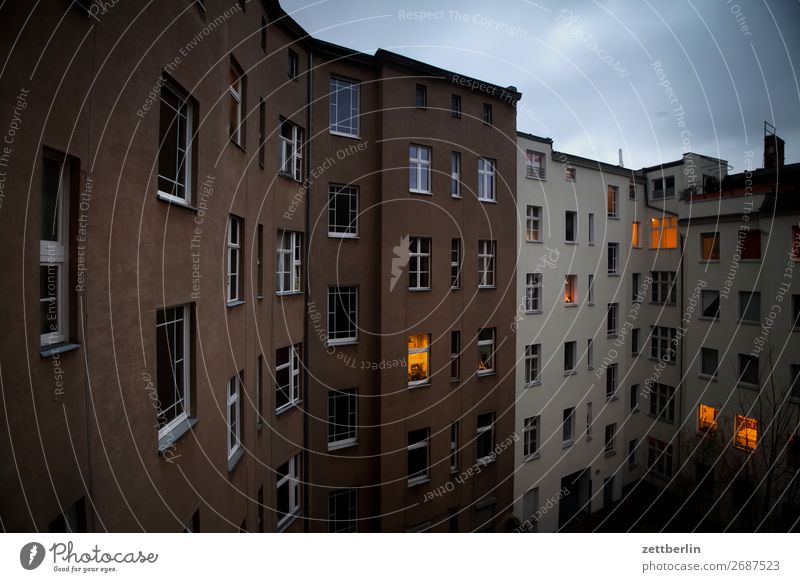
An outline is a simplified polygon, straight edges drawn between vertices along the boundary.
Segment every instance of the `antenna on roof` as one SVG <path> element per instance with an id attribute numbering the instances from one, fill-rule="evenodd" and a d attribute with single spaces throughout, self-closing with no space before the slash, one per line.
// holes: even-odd
<path id="1" fill-rule="evenodd" d="M 619 154 L 619 167 L 624 167 L 623 158 L 623 152 L 622 148 L 619 148 L 618 152 Z"/>

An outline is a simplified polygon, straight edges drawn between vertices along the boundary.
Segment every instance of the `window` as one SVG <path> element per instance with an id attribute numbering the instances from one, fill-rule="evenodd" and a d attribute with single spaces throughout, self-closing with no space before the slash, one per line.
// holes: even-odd
<path id="1" fill-rule="evenodd" d="M 236 65 L 232 61 L 230 69 L 230 83 L 228 88 L 229 108 L 229 136 L 231 140 L 238 145 L 244 146 L 243 123 L 242 113 L 244 108 L 245 82 L 245 77 Z"/>
<path id="2" fill-rule="evenodd" d="M 66 342 L 68 338 L 68 315 L 69 297 L 68 268 L 68 251 L 70 238 L 69 227 L 69 193 L 70 173 L 66 159 L 44 156 L 42 170 L 41 224 L 39 281 L 40 295 L 40 346 L 44 347 Z"/>
<path id="3" fill-rule="evenodd" d="M 455 118 L 461 118 L 461 96 L 453 94 L 451 97 L 451 116 Z"/>
<path id="4" fill-rule="evenodd" d="M 631 228 L 631 246 L 634 248 L 641 248 L 640 233 L 640 222 L 634 221 Z"/>
<path id="5" fill-rule="evenodd" d="M 478 260 L 479 264 L 478 275 L 478 286 L 481 288 L 490 288 L 495 286 L 495 270 L 496 242 L 487 240 L 478 240 Z"/>
<path id="6" fill-rule="evenodd" d="M 800 294 L 792 294 L 792 315 L 793 327 L 796 329 L 800 328 Z"/>
<path id="7" fill-rule="evenodd" d="M 745 354 L 738 354 L 738 362 L 739 382 L 755 386 L 759 385 L 759 357 Z"/>
<path id="8" fill-rule="evenodd" d="M 588 277 L 587 300 L 589 305 L 594 305 L 594 275 L 589 273 Z"/>
<path id="9" fill-rule="evenodd" d="M 654 383 L 650 392 L 649 407 L 649 411 L 650 415 L 660 420 L 672 423 L 674 421 L 675 405 L 675 388 L 673 387 L 658 383 Z"/>
<path id="10" fill-rule="evenodd" d="M 281 348 L 276 351 L 275 376 L 276 380 L 276 410 L 282 410 L 300 401 L 300 387 L 301 383 L 300 368 L 300 344 Z"/>
<path id="11" fill-rule="evenodd" d="M 541 344 L 531 344 L 525 346 L 524 363 L 524 379 L 526 387 L 541 383 L 540 382 L 540 375 L 541 363 L 540 359 L 541 355 Z"/>
<path id="12" fill-rule="evenodd" d="M 654 218 L 650 219 L 651 231 L 650 249 L 673 249 L 677 248 L 677 217 L 671 216 L 669 217 L 665 216 L 661 218 Z"/>
<path id="13" fill-rule="evenodd" d="M 523 454 L 525 458 L 536 456 L 538 456 L 539 444 L 539 416 L 535 416 L 524 419 L 523 428 L 523 433 L 524 437 L 523 442 Z"/>
<path id="14" fill-rule="evenodd" d="M 562 442 L 565 444 L 572 444 L 574 431 L 574 407 L 563 409 L 562 434 Z"/>
<path id="15" fill-rule="evenodd" d="M 353 81 L 335 77 L 331 77 L 330 84 L 330 133 L 354 137 L 359 136 L 359 83 Z"/>
<path id="16" fill-rule="evenodd" d="M 478 161 L 478 199 L 482 201 L 496 201 L 495 188 L 495 169 L 496 163 L 493 159 L 479 158 Z"/>
<path id="17" fill-rule="evenodd" d="M 331 237 L 338 237 L 345 238 L 358 236 L 358 205 L 359 191 L 357 186 L 336 185 L 332 184 L 329 187 L 329 207 L 328 212 L 329 226 L 328 235 Z"/>
<path id="18" fill-rule="evenodd" d="M 761 230 L 747 230 L 745 231 L 740 229 L 738 235 L 741 246 L 741 251 L 740 255 L 742 260 L 761 260 Z"/>
<path id="19" fill-rule="evenodd" d="M 587 369 L 593 369 L 593 339 L 589 338 L 587 341 Z"/>
<path id="20" fill-rule="evenodd" d="M 710 406 L 701 403 L 698 408 L 698 432 L 705 434 L 712 434 L 716 432 L 717 428 L 717 410 Z"/>
<path id="21" fill-rule="evenodd" d="M 608 243 L 608 247 L 607 268 L 608 275 L 619 275 L 618 268 L 619 268 L 618 261 L 619 243 Z"/>
<path id="22" fill-rule="evenodd" d="M 739 310 L 740 322 L 759 323 L 761 319 L 760 312 L 760 292 L 739 292 Z"/>
<path id="23" fill-rule="evenodd" d="M 288 52 L 288 74 L 289 78 L 294 79 L 298 78 L 299 70 L 299 65 L 298 56 L 295 52 L 290 49 Z"/>
<path id="24" fill-rule="evenodd" d="M 702 303 L 702 316 L 715 319 L 719 319 L 720 309 L 720 292 L 717 290 L 703 290 L 701 295 Z"/>
<path id="25" fill-rule="evenodd" d="M 158 175 L 158 195 L 165 199 L 185 204 L 191 203 L 192 181 L 194 164 L 193 159 L 192 142 L 194 119 L 194 106 L 190 97 L 172 82 L 167 82 L 161 89 L 159 128 Z"/>
<path id="26" fill-rule="evenodd" d="M 86 497 L 82 497 L 68 507 L 64 507 L 62 512 L 48 524 L 48 533 L 86 533 L 89 531 L 86 524 Z"/>
<path id="27" fill-rule="evenodd" d="M 720 240 L 719 233 L 701 233 L 701 258 L 708 261 L 713 260 L 719 260 L 720 256 Z"/>
<path id="28" fill-rule="evenodd" d="M 637 383 L 630 386 L 629 402 L 630 410 L 635 412 L 639 410 L 639 384 Z"/>
<path id="29" fill-rule="evenodd" d="M 640 328 L 633 328 L 631 331 L 631 351 L 632 355 L 637 355 L 640 351 L 640 338 L 641 332 Z"/>
<path id="30" fill-rule="evenodd" d="M 640 293 L 641 283 L 641 273 L 632 273 L 632 301 L 635 303 L 639 303 L 642 301 L 642 297 Z"/>
<path id="31" fill-rule="evenodd" d="M 407 458 L 408 478 L 408 485 L 411 486 L 428 480 L 429 476 L 429 442 L 430 428 L 423 428 L 408 432 Z"/>
<path id="32" fill-rule="evenodd" d="M 586 409 L 586 439 L 591 441 L 592 437 L 593 416 L 592 407 L 592 402 L 587 402 Z"/>
<path id="33" fill-rule="evenodd" d="M 328 412 L 328 449 L 330 450 L 354 444 L 356 443 L 357 433 L 356 423 L 357 419 L 357 394 L 356 389 L 337 390 L 333 389 L 328 392 L 327 400 Z"/>
<path id="34" fill-rule="evenodd" d="M 613 424 L 606 425 L 605 428 L 604 451 L 607 455 L 615 452 L 615 438 L 617 430 L 617 423 L 611 423 Z"/>
<path id="35" fill-rule="evenodd" d="M 431 287 L 430 272 L 431 247 L 431 238 L 411 237 L 409 245 L 409 290 L 429 290 Z"/>
<path id="36" fill-rule="evenodd" d="M 459 289 L 461 285 L 461 239 L 451 239 L 451 258 L 450 263 L 451 271 L 450 275 L 451 285 L 450 283 L 451 289 Z"/>
<path id="37" fill-rule="evenodd" d="M 461 182 L 460 178 L 461 172 L 461 156 L 460 152 L 452 152 L 451 157 L 451 196 L 455 198 L 461 198 Z"/>
<path id="38" fill-rule="evenodd" d="M 478 354 L 479 358 L 478 371 L 478 375 L 492 374 L 495 370 L 495 328 L 486 328 L 480 330 L 478 336 Z"/>
<path id="39" fill-rule="evenodd" d="M 527 273 L 526 276 L 525 299 L 525 307 L 526 313 L 533 313 L 542 311 L 541 310 L 542 277 L 541 273 Z"/>
<path id="40" fill-rule="evenodd" d="M 618 327 L 617 323 L 618 315 L 618 303 L 612 303 L 608 304 L 607 319 L 607 335 L 612 336 L 616 335 Z"/>
<path id="41" fill-rule="evenodd" d="M 262 50 L 266 53 L 267 51 L 267 23 L 266 19 L 262 15 L 261 22 L 261 26 L 260 31 L 261 35 L 260 40 Z"/>
<path id="42" fill-rule="evenodd" d="M 523 501 L 523 511 L 522 522 L 526 532 L 534 533 L 538 531 L 537 516 L 540 512 L 539 497 L 539 488 L 535 487 L 524 494 Z"/>
<path id="43" fill-rule="evenodd" d="M 790 398 L 796 400 L 800 399 L 800 365 L 794 364 L 790 364 L 790 381 L 791 383 L 789 392 Z"/>
<path id="44" fill-rule="evenodd" d="M 488 125 L 492 125 L 492 106 L 487 103 L 483 103 L 483 122 Z"/>
<path id="45" fill-rule="evenodd" d="M 638 439 L 631 439 L 629 442 L 628 451 L 628 455 L 627 459 L 628 463 L 628 468 L 631 469 L 636 467 L 636 452 L 638 444 Z"/>
<path id="46" fill-rule="evenodd" d="M 173 429 L 188 418 L 191 412 L 191 337 L 192 332 L 191 321 L 191 311 L 188 305 L 158 309 L 156 316 L 156 366 L 157 374 L 156 383 L 160 407 L 157 412 L 159 432 L 159 439 L 171 433 Z"/>
<path id="47" fill-rule="evenodd" d="M 265 149 L 266 137 L 266 105 L 263 98 L 259 98 L 259 115 L 258 156 L 258 160 L 260 168 L 264 168 L 265 164 L 266 148 Z"/>
<path id="48" fill-rule="evenodd" d="M 652 271 L 651 274 L 652 279 L 651 296 L 652 303 L 661 303 L 671 305 L 676 304 L 677 286 L 675 283 L 675 272 L 667 271 Z"/>
<path id="49" fill-rule="evenodd" d="M 572 167 L 565 167 L 565 180 L 569 182 L 575 182 L 576 180 L 576 168 Z"/>
<path id="50" fill-rule="evenodd" d="M 297 293 L 301 292 L 301 268 L 302 234 L 298 232 L 288 231 L 283 230 L 278 233 L 276 283 L 276 290 L 277 294 L 284 294 Z"/>
<path id="51" fill-rule="evenodd" d="M 487 464 L 493 461 L 495 455 L 494 450 L 495 446 L 494 437 L 494 433 L 495 413 L 484 413 L 477 416 L 476 444 L 477 462 L 480 464 Z"/>
<path id="52" fill-rule="evenodd" d="M 541 242 L 541 214 L 542 208 L 538 206 L 527 205 L 526 214 L 526 242 Z"/>
<path id="53" fill-rule="evenodd" d="M 460 377 L 461 349 L 461 340 L 460 331 L 451 331 L 451 355 L 450 364 L 451 380 L 458 380 Z"/>
<path id="54" fill-rule="evenodd" d="M 607 214 L 608 218 L 618 218 L 618 212 L 619 190 L 618 186 L 607 185 Z"/>
<path id="55" fill-rule="evenodd" d="M 545 171 L 545 154 L 543 153 L 531 150 L 526 150 L 526 178 L 545 179 L 546 176 Z"/>
<path id="56" fill-rule="evenodd" d="M 409 188 L 411 192 L 426 193 L 431 193 L 431 148 L 419 145 L 411 144 L 409 147 L 409 167 L 410 171 L 409 180 Z"/>
<path id="57" fill-rule="evenodd" d="M 737 414 L 735 418 L 734 439 L 734 445 L 741 450 L 752 451 L 756 448 L 758 436 L 758 422 L 756 419 Z"/>
<path id="58" fill-rule="evenodd" d="M 593 245 L 595 241 L 594 213 L 588 213 L 588 244 Z"/>
<path id="59" fill-rule="evenodd" d="M 718 368 L 718 350 L 716 349 L 703 347 L 701 350 L 701 374 L 714 378 L 717 378 Z"/>
<path id="60" fill-rule="evenodd" d="M 264 383 L 263 372 L 264 366 L 263 361 L 264 359 L 262 354 L 258 354 L 257 358 L 255 375 L 256 395 L 256 425 L 259 431 L 261 429 L 264 418 L 263 417 L 263 402 L 264 398 L 263 389 Z"/>
<path id="61" fill-rule="evenodd" d="M 356 489 L 340 489 L 342 490 L 331 491 L 328 496 L 328 529 L 329 533 L 351 533 L 357 531 L 356 521 L 357 511 L 357 493 Z"/>
<path id="62" fill-rule="evenodd" d="M 421 109 L 427 109 L 427 89 L 424 85 L 416 85 L 415 98 L 415 104 L 416 108 Z"/>
<path id="63" fill-rule="evenodd" d="M 618 363 L 612 363 L 608 365 L 606 372 L 606 385 L 605 396 L 607 401 L 609 401 L 616 398 L 616 394 L 618 382 Z"/>
<path id="64" fill-rule="evenodd" d="M 672 478 L 673 452 L 673 447 L 672 445 L 656 439 L 652 437 L 648 437 L 648 468 L 652 471 L 654 475 L 667 479 Z"/>
<path id="65" fill-rule="evenodd" d="M 566 275 L 565 279 L 564 300 L 565 304 L 577 304 L 577 275 Z"/>
<path id="66" fill-rule="evenodd" d="M 301 454 L 297 454 L 278 467 L 276 474 L 276 505 L 278 521 L 277 526 L 279 529 L 290 522 L 294 516 L 299 513 L 301 505 L 301 481 L 300 477 L 301 459 Z"/>
<path id="67" fill-rule="evenodd" d="M 653 185 L 653 193 L 652 198 L 655 199 L 673 198 L 675 191 L 675 181 L 674 176 L 668 176 L 666 177 L 653 179 L 652 183 Z"/>
<path id="68" fill-rule="evenodd" d="M 566 211 L 565 218 L 565 242 L 570 243 L 577 243 L 577 213 L 573 211 Z"/>
<path id="69" fill-rule="evenodd" d="M 298 181 L 302 181 L 303 165 L 302 161 L 303 157 L 302 147 L 303 135 L 303 129 L 287 120 L 282 120 L 281 123 L 279 143 L 280 145 L 280 168 L 279 172 L 283 175 Z"/>
<path id="70" fill-rule="evenodd" d="M 576 363 L 576 352 L 577 350 L 575 341 L 568 341 L 564 343 L 564 370 L 565 374 L 569 374 L 575 371 Z"/>
<path id="71" fill-rule="evenodd" d="M 227 421 L 228 433 L 227 452 L 229 462 L 240 449 L 242 444 L 241 415 L 242 406 L 241 399 L 242 377 L 244 371 L 240 371 L 239 373 L 228 380 L 227 395 Z"/>
<path id="72" fill-rule="evenodd" d="M 417 334 L 408 336 L 408 383 L 409 387 L 429 383 L 430 348 L 430 334 Z"/>
<path id="73" fill-rule="evenodd" d="M 651 358 L 660 360 L 669 363 L 675 363 L 676 354 L 677 350 L 676 329 L 660 326 L 653 326 L 651 332 Z"/>
<path id="74" fill-rule="evenodd" d="M 256 259 L 257 267 L 257 278 L 256 282 L 257 290 L 256 289 L 257 299 L 262 299 L 264 291 L 263 282 L 263 276 L 264 258 L 263 254 L 264 250 L 264 229 L 262 224 L 257 224 L 257 239 L 256 243 L 257 253 Z"/>
<path id="75" fill-rule="evenodd" d="M 334 286 L 328 288 L 328 344 L 354 342 L 357 338 L 357 287 L 342 287 Z"/>
<path id="76" fill-rule="evenodd" d="M 242 263 L 241 258 L 241 243 L 242 219 L 238 217 L 231 215 L 229 217 L 227 233 L 227 300 L 229 303 L 242 300 L 242 293 L 243 281 L 240 275 L 240 271 Z"/>
<path id="77" fill-rule="evenodd" d="M 800 226 L 796 225 L 792 225 L 791 230 L 791 245 L 790 249 L 792 260 L 796 261 L 800 261 Z"/>
<path id="78" fill-rule="evenodd" d="M 450 424 L 450 469 L 451 473 L 457 472 L 459 465 L 460 448 L 459 445 L 459 432 L 460 424 L 458 420 Z"/>

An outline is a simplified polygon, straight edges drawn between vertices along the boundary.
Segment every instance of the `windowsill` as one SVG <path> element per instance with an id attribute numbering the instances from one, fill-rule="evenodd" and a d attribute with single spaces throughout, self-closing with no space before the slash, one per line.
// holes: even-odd
<path id="1" fill-rule="evenodd" d="M 40 357 L 45 358 L 78 349 L 81 347 L 79 343 L 58 343 L 40 347 Z"/>
<path id="2" fill-rule="evenodd" d="M 495 376 L 496 374 L 495 370 L 489 370 L 485 371 L 478 371 L 476 375 L 478 377 L 482 377 Z"/>
<path id="3" fill-rule="evenodd" d="M 715 376 L 708 374 L 701 373 L 697 375 L 699 379 L 706 380 L 714 382 L 717 382 L 718 380 L 717 376 Z"/>
<path id="4" fill-rule="evenodd" d="M 229 138 L 229 141 L 239 149 L 242 153 L 246 153 L 246 149 L 244 147 L 241 143 L 236 141 L 232 138 Z"/>
<path id="5" fill-rule="evenodd" d="M 574 442 L 573 440 L 569 440 L 567 441 L 563 441 L 562 444 L 562 449 L 571 448 L 569 447 L 573 446 Z"/>
<path id="6" fill-rule="evenodd" d="M 299 291 L 294 291 L 276 292 L 276 296 L 281 297 L 286 297 L 302 295 L 303 293 L 302 291 L 298 290 Z"/>
<path id="7" fill-rule="evenodd" d="M 604 454 L 604 458 L 609 458 L 614 456 L 618 453 L 614 450 L 609 450 L 611 451 L 605 451 Z"/>
<path id="8" fill-rule="evenodd" d="M 431 291 L 431 287 L 424 287 L 420 288 L 408 288 L 409 293 L 410 292 L 427 292 Z"/>
<path id="9" fill-rule="evenodd" d="M 177 197 L 174 197 L 168 194 L 158 191 L 157 194 L 157 198 L 162 201 L 176 207 L 180 207 L 184 208 L 193 212 L 197 212 L 198 209 L 185 200 Z"/>
<path id="10" fill-rule="evenodd" d="M 459 286 L 451 286 L 450 289 L 450 291 L 460 291 L 461 289 L 461 287 Z"/>
<path id="11" fill-rule="evenodd" d="M 739 263 L 758 263 L 762 262 L 762 259 L 760 258 L 756 259 L 740 259 Z"/>
<path id="12" fill-rule="evenodd" d="M 587 442 L 591 442 L 593 439 L 592 435 L 591 434 L 587 434 L 585 438 L 585 439 Z"/>
<path id="13" fill-rule="evenodd" d="M 280 416 L 291 410 L 295 409 L 299 409 L 301 404 L 302 404 L 302 400 L 297 400 L 284 405 L 279 408 L 275 409 L 275 415 Z"/>
<path id="14" fill-rule="evenodd" d="M 753 384 L 746 382 L 740 380 L 740 381 L 737 382 L 737 387 L 752 390 L 758 391 L 759 389 L 759 385 L 757 384 Z"/>
<path id="15" fill-rule="evenodd" d="M 230 301 L 226 303 L 226 307 L 231 308 L 246 304 L 244 300 L 233 300 L 235 301 Z"/>
<path id="16" fill-rule="evenodd" d="M 594 306 L 595 303 L 593 302 L 587 302 L 587 306 Z"/>
<path id="17" fill-rule="evenodd" d="M 589 243 L 588 241 L 588 246 L 595 246 L 595 243 L 591 241 Z"/>
<path id="18" fill-rule="evenodd" d="M 647 416 L 650 418 L 656 421 L 662 422 L 670 425 L 674 425 L 674 420 L 670 420 L 666 418 L 665 418 L 661 415 L 656 415 L 649 412 L 648 411 Z"/>
<path id="19" fill-rule="evenodd" d="M 578 307 L 578 303 L 573 301 L 574 302 L 570 302 L 564 303 L 564 307 Z"/>
<path id="20" fill-rule="evenodd" d="M 358 234 L 336 233 L 332 233 L 328 232 L 328 238 L 345 239 L 351 239 L 356 240 L 360 238 Z"/>
<path id="21" fill-rule="evenodd" d="M 537 387 L 542 385 L 542 381 L 538 380 L 537 381 L 526 383 L 524 387 L 526 389 Z"/>
<path id="22" fill-rule="evenodd" d="M 478 288 L 480 290 L 485 290 L 483 289 L 490 290 L 496 289 L 496 286 L 494 285 L 489 286 L 487 285 L 479 285 Z"/>
<path id="23" fill-rule="evenodd" d="M 536 452 L 524 458 L 524 462 L 526 463 L 531 461 L 536 460 L 541 458 L 541 454 L 538 452 Z"/>
<path id="24" fill-rule="evenodd" d="M 462 197 L 459 193 L 458 195 L 451 194 L 451 198 L 454 199 L 458 199 L 458 200 L 462 199 Z"/>
<path id="25" fill-rule="evenodd" d="M 647 358 L 649 361 L 656 362 L 662 362 L 673 367 L 677 365 L 675 361 L 671 361 L 665 360 L 658 358 L 649 357 Z"/>
<path id="26" fill-rule="evenodd" d="M 451 384 L 458 384 L 460 382 L 460 378 L 451 378 L 450 380 Z"/>
<path id="27" fill-rule="evenodd" d="M 414 189 L 409 189 L 410 194 L 411 193 L 425 195 L 431 196 L 433 195 L 432 191 L 425 191 Z"/>
<path id="28" fill-rule="evenodd" d="M 349 439 L 349 440 L 330 443 L 327 445 L 327 449 L 329 452 L 334 451 L 357 447 L 359 443 L 356 439 Z"/>
<path id="29" fill-rule="evenodd" d="M 335 136 L 347 138 L 351 139 L 360 140 L 361 138 L 359 134 L 351 134 L 334 130 L 329 130 L 329 134 L 333 136 Z"/>
<path id="30" fill-rule="evenodd" d="M 761 322 L 759 321 L 745 320 L 739 320 L 739 324 L 743 325 L 752 326 L 761 326 Z"/>
<path id="31" fill-rule="evenodd" d="M 648 301 L 649 305 L 656 306 L 662 306 L 667 307 L 672 306 L 676 306 L 676 303 L 652 301 Z"/>
<path id="32" fill-rule="evenodd" d="M 160 454 L 167 450 L 179 440 L 187 433 L 198 423 L 198 419 L 193 417 L 187 417 L 168 432 L 163 435 L 159 434 L 158 441 L 158 452 Z"/>
<path id="33" fill-rule="evenodd" d="M 476 461 L 476 465 L 485 467 L 490 465 L 494 463 L 495 461 L 494 457 L 488 456 L 489 457 L 484 457 Z"/>
<path id="34" fill-rule="evenodd" d="M 607 339 L 613 339 L 618 337 L 618 333 L 614 332 L 615 333 L 607 333 Z"/>
<path id="35" fill-rule="evenodd" d="M 612 216 L 608 215 L 607 218 L 609 220 L 614 220 L 618 221 L 621 219 L 617 216 Z"/>
<path id="36" fill-rule="evenodd" d="M 276 528 L 276 532 L 280 533 L 286 530 L 302 513 L 302 509 L 298 507 L 298 509 L 283 518 L 283 521 L 279 522 Z"/>
<path id="37" fill-rule="evenodd" d="M 564 241 L 564 244 L 567 245 L 578 245 L 578 242 L 576 241 Z"/>
<path id="38" fill-rule="evenodd" d="M 707 264 L 720 263 L 720 260 L 718 259 L 700 259 L 699 262 L 701 264 Z"/>
<path id="39" fill-rule="evenodd" d="M 534 314 L 542 314 L 542 310 L 534 310 L 532 311 L 525 311 L 526 316 L 527 315 Z"/>
<path id="40" fill-rule="evenodd" d="M 619 400 L 618 396 L 614 395 L 613 395 L 609 397 L 607 395 L 606 400 L 607 403 L 614 402 Z"/>
<path id="41" fill-rule="evenodd" d="M 408 384 L 408 389 L 422 388 L 429 387 L 431 386 L 430 382 L 427 378 L 426 380 Z"/>
<path id="42" fill-rule="evenodd" d="M 563 372 L 564 377 L 575 375 L 577 374 L 577 370 L 573 369 L 572 370 L 568 370 Z"/>
<path id="43" fill-rule="evenodd" d="M 718 317 L 704 316 L 700 316 L 698 319 L 702 321 L 718 322 L 720 318 Z"/>
<path id="44" fill-rule="evenodd" d="M 543 241 L 541 240 L 528 240 L 526 239 L 525 243 L 542 244 L 543 244 Z"/>
<path id="45" fill-rule="evenodd" d="M 619 277 L 620 275 L 619 273 L 613 272 L 608 272 L 607 275 L 609 277 Z"/>
<path id="46" fill-rule="evenodd" d="M 327 340 L 325 343 L 325 347 L 329 347 L 332 346 L 336 347 L 353 346 L 358 345 L 358 339 L 340 339 L 338 340 Z"/>
<path id="47" fill-rule="evenodd" d="M 418 477 L 413 479 L 409 479 L 407 484 L 408 488 L 410 488 L 430 482 L 430 478 L 427 476 L 422 477 Z"/>
<path id="48" fill-rule="evenodd" d="M 227 464 L 229 476 L 231 474 L 244 456 L 245 451 L 241 445 L 233 455 L 229 457 Z"/>
<path id="49" fill-rule="evenodd" d="M 279 171 L 278 176 L 289 180 L 295 182 L 300 183 L 303 181 L 295 179 L 294 175 L 285 172 Z"/>
<path id="50" fill-rule="evenodd" d="M 640 412 L 640 408 L 637 404 L 637 406 L 633 408 L 630 410 L 631 414 L 634 414 Z"/>
<path id="51" fill-rule="evenodd" d="M 479 202 L 486 203 L 497 204 L 497 200 L 496 199 L 482 198 L 479 197 L 478 200 Z"/>
<path id="52" fill-rule="evenodd" d="M 264 295 L 262 294 L 257 294 L 256 297 L 257 300 L 262 300 L 264 299 Z"/>
<path id="53" fill-rule="evenodd" d="M 526 175 L 526 179 L 534 180 L 536 181 L 545 182 L 547 181 L 546 177 L 540 177 L 530 176 Z"/>

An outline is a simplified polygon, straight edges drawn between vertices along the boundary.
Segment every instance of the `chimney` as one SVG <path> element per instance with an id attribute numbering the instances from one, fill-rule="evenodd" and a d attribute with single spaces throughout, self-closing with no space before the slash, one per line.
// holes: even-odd
<path id="1" fill-rule="evenodd" d="M 619 154 L 619 167 L 624 167 L 623 158 L 623 152 L 622 148 L 619 148 L 618 152 Z"/>
<path id="2" fill-rule="evenodd" d="M 775 169 L 784 167 L 784 150 L 785 142 L 775 134 L 775 127 L 765 121 L 764 142 L 764 152 L 763 169 Z"/>

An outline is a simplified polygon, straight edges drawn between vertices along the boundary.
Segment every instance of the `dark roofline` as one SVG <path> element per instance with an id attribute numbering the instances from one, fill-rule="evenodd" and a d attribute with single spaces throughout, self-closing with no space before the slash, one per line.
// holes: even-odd
<path id="1" fill-rule="evenodd" d="M 543 143 L 548 144 L 552 146 L 553 140 L 552 138 L 544 137 L 529 133 L 524 132 L 517 130 L 517 136 Z"/>
<path id="2" fill-rule="evenodd" d="M 642 168 L 641 172 L 651 172 L 660 169 L 670 168 L 684 163 L 684 158 L 682 157 L 681 159 L 661 164 L 658 164 Z M 683 155 L 691 155 L 722 164 L 727 166 L 728 162 L 726 160 L 693 152 L 687 152 Z"/>
<path id="3" fill-rule="evenodd" d="M 576 166 L 599 170 L 629 177 L 641 178 L 640 172 L 636 170 L 615 165 L 609 163 L 591 159 L 554 150 L 552 154 L 553 159 L 562 163 L 565 162 Z"/>

